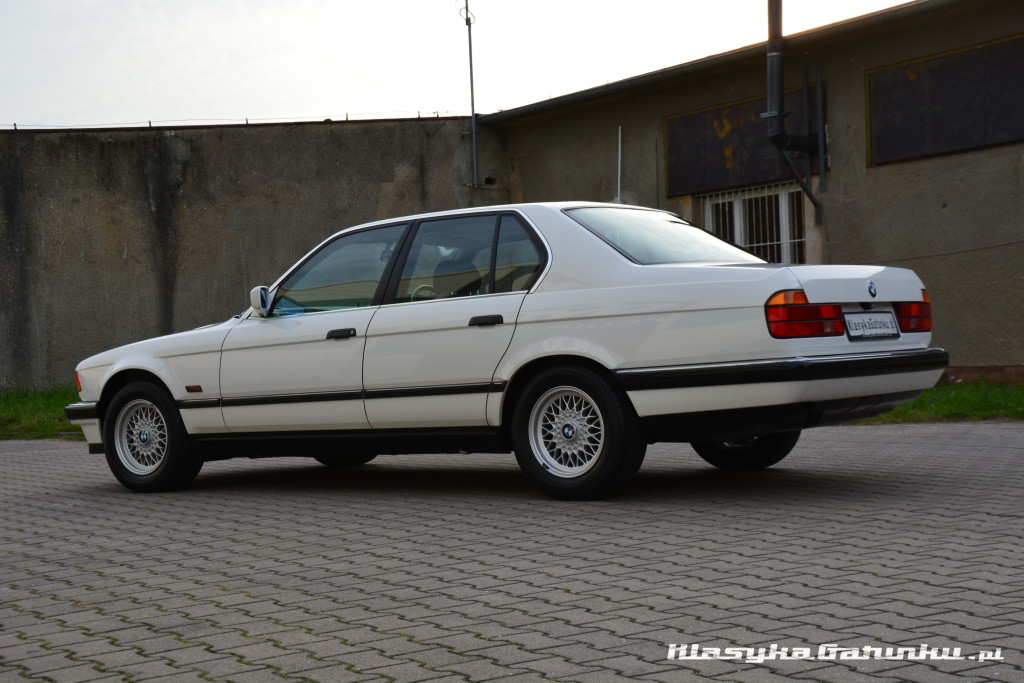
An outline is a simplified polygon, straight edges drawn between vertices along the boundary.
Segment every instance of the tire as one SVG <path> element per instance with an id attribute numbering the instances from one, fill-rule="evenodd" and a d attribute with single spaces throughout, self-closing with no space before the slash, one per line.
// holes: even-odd
<path id="1" fill-rule="evenodd" d="M 322 456 L 314 456 L 314 459 L 322 465 L 332 468 L 346 468 L 358 466 L 368 463 L 378 456 L 374 453 L 366 453 L 353 452 L 336 455 Z"/>
<path id="2" fill-rule="evenodd" d="M 163 389 L 149 382 L 139 381 L 128 384 L 116 393 L 107 410 L 103 426 L 106 460 L 112 472 L 121 484 L 135 492 L 150 492 L 169 491 L 183 488 L 192 482 L 202 467 L 203 460 L 192 452 L 180 415 L 171 399 Z"/>
<path id="3" fill-rule="evenodd" d="M 621 490 L 632 480 L 644 458 L 646 445 L 635 413 L 627 398 L 601 374 L 582 367 L 548 369 L 529 382 L 516 406 L 512 427 L 513 446 L 520 469 L 545 493 L 558 499 L 575 500 L 604 498 Z"/>
<path id="4" fill-rule="evenodd" d="M 737 471 L 765 469 L 783 460 L 793 449 L 800 437 L 801 431 L 790 431 L 758 436 L 743 442 L 692 442 L 691 446 L 703 460 L 720 469 Z"/>

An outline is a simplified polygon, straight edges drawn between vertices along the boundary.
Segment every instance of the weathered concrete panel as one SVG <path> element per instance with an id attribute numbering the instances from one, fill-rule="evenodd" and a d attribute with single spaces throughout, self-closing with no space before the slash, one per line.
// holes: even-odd
<path id="1" fill-rule="evenodd" d="M 411 213 L 507 201 L 507 192 L 470 189 L 470 150 L 466 119 L 447 119 L 101 131 L 0 133 L 0 285 L 7 294 L 0 298 L 0 384 L 68 382 L 79 359 L 116 345 L 224 319 L 246 308 L 250 286 L 268 283 L 326 236 L 349 225 Z M 481 167 L 499 177 L 498 188 L 508 184 L 503 169 L 488 161 Z M 480 146 L 500 161 L 498 145 L 488 137 Z"/>

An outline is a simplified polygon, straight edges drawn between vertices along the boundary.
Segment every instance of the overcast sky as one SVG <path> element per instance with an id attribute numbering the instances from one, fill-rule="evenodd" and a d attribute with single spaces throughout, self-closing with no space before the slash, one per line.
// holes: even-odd
<path id="1" fill-rule="evenodd" d="M 467 29 L 460 15 L 466 0 L 0 0 L 0 128 L 75 127 L 124 124 L 228 122 L 392 117 L 470 114 Z M 767 33 L 767 0 L 468 0 L 475 22 L 472 29 L 477 113 L 488 113 L 531 103 L 764 41 Z M 891 0 L 783 0 L 784 34 L 794 33 L 902 3 Z"/>

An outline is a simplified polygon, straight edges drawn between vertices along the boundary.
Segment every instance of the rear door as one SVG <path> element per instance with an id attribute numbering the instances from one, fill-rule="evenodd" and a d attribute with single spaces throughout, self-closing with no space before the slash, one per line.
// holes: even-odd
<path id="1" fill-rule="evenodd" d="M 366 341 L 364 377 L 367 416 L 372 428 L 467 427 L 487 425 L 486 406 L 489 395 L 504 388 L 492 382 L 495 368 L 509 346 L 523 299 L 542 269 L 546 257 L 542 245 L 523 220 L 513 213 L 490 213 L 424 221 L 415 227 L 405 254 L 398 265 L 386 305 L 373 317 Z"/>

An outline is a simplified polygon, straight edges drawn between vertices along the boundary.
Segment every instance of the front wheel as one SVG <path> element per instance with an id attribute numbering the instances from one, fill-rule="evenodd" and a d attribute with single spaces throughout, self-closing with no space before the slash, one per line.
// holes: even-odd
<path id="1" fill-rule="evenodd" d="M 700 457 L 713 466 L 726 470 L 754 470 L 767 468 L 779 462 L 789 454 L 799 439 L 801 431 L 791 431 L 757 436 L 744 441 L 732 442 L 694 442 L 690 444 Z"/>
<path id="2" fill-rule="evenodd" d="M 116 393 L 107 410 L 104 422 L 104 446 L 107 463 L 115 477 L 126 487 L 137 492 L 169 491 L 185 487 L 196 477 L 204 461 L 191 451 L 180 415 L 169 396 L 159 387 L 149 382 L 140 381 L 128 384 Z"/>
<path id="3" fill-rule="evenodd" d="M 608 496 L 622 489 L 630 482 L 642 463 L 646 448 L 636 416 L 627 398 L 603 376 L 587 368 L 578 367 L 547 370 L 534 378 L 526 388 L 517 405 L 513 425 L 513 443 L 517 460 L 524 473 L 547 494 L 559 499 L 594 499 Z"/>

